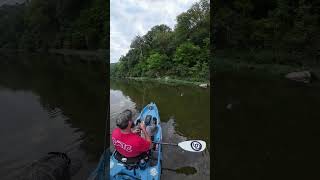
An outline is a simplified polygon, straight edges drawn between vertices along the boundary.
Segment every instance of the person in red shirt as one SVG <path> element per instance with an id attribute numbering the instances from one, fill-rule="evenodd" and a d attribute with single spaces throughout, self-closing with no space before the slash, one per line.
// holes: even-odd
<path id="1" fill-rule="evenodd" d="M 132 116 L 132 112 L 130 110 L 126 110 L 121 113 L 119 117 L 116 121 L 118 128 L 114 129 L 111 136 L 112 136 L 112 140 L 113 144 L 115 147 L 116 151 L 120 153 L 122 155 L 129 158 L 132 157 L 136 157 L 150 150 L 152 142 L 151 139 L 146 130 L 145 124 L 142 121 L 140 124 L 141 131 L 143 132 L 145 138 L 142 138 L 142 137 L 138 135 L 139 130 L 132 131 L 131 129 L 133 126 Z"/>

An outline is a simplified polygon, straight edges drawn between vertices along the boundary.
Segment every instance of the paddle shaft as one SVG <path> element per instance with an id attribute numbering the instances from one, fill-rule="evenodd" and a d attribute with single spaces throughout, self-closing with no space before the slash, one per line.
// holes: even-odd
<path id="1" fill-rule="evenodd" d="M 152 140 L 152 143 L 165 145 L 178 146 L 178 144 L 172 143 L 158 142 L 153 142 Z M 111 132 L 110 135 L 112 134 Z"/>
<path id="2" fill-rule="evenodd" d="M 152 142 L 152 143 L 165 145 L 178 146 L 178 144 L 172 143 L 156 142 Z"/>

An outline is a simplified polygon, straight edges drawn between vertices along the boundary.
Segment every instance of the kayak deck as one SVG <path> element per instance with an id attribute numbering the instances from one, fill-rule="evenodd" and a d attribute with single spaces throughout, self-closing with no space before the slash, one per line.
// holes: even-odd
<path id="1" fill-rule="evenodd" d="M 161 170 L 161 158 L 162 160 L 161 151 L 161 144 L 156 144 L 156 147 L 151 149 L 151 156 L 144 169 L 139 167 L 132 169 L 127 168 L 122 162 L 117 160 L 113 155 L 110 158 L 110 180 L 127 179 L 132 179 L 155 180 L 160 180 Z M 140 114 L 135 121 L 135 124 L 138 124 L 140 120 L 140 122 L 145 121 L 146 126 L 147 126 L 154 122 L 157 128 L 156 132 L 152 138 L 153 142 L 161 142 L 162 138 L 162 130 L 160 124 L 160 120 L 159 113 L 157 107 L 154 103 L 150 103 L 142 110 Z"/>
<path id="2" fill-rule="evenodd" d="M 104 180 L 108 179 L 113 180 L 135 180 L 139 179 L 144 180 L 160 180 L 161 173 L 162 153 L 162 148 L 161 144 L 155 143 L 155 147 L 151 149 L 150 154 L 150 158 L 148 162 L 147 160 L 146 167 L 142 168 L 138 166 L 132 169 L 116 159 L 113 152 L 110 157 L 110 151 L 106 150 L 101 157 L 98 165 L 96 169 L 92 173 L 89 179 L 92 180 Z M 160 119 L 159 112 L 157 108 L 156 104 L 151 102 L 142 110 L 140 114 L 135 121 L 135 125 L 136 124 L 144 120 L 147 127 L 150 123 L 150 121 L 156 122 L 155 124 L 157 129 L 155 133 L 152 137 L 153 142 L 162 142 L 162 132 Z"/>

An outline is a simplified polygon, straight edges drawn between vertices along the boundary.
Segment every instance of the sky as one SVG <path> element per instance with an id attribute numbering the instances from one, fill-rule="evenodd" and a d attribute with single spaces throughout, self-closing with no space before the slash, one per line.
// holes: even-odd
<path id="1" fill-rule="evenodd" d="M 135 36 L 139 35 L 141 36 L 147 33 L 152 27 L 156 25 L 165 24 L 173 29 L 176 22 L 176 16 L 180 14 L 190 8 L 192 4 L 200 0 L 111 0 L 110 9 L 110 63 L 118 62 L 119 58 L 127 53 L 130 48 L 131 41 L 133 40 Z"/>

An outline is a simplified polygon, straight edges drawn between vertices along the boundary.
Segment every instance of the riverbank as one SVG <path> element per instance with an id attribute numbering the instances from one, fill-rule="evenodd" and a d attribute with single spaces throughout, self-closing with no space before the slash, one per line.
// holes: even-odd
<path id="1" fill-rule="evenodd" d="M 54 54 L 70 56 L 70 55 L 74 56 L 87 57 L 96 57 L 102 59 L 107 57 L 108 51 L 107 49 L 88 50 L 83 50 L 69 49 L 49 49 L 48 52 Z"/>
<path id="2" fill-rule="evenodd" d="M 64 49 L 54 49 L 44 50 L 38 49 L 33 51 L 29 51 L 25 49 L 6 49 L 0 48 L 0 53 L 5 54 L 14 54 L 12 55 L 19 54 L 23 54 L 21 55 L 28 54 L 49 54 L 62 56 L 67 57 L 67 58 L 63 60 L 68 61 L 69 57 L 76 57 L 82 62 L 89 63 L 100 63 L 107 62 L 107 54 L 110 52 L 106 49 L 88 50 Z"/>
<path id="3" fill-rule="evenodd" d="M 10 49 L 0 48 L 0 52 L 5 53 L 47 53 L 61 55 L 69 56 L 71 55 L 76 56 L 87 57 L 91 57 L 106 58 L 108 54 L 109 51 L 106 49 L 87 50 L 69 49 L 49 49 L 47 50 L 39 49 L 31 51 L 29 51 L 25 49 Z"/>
<path id="4" fill-rule="evenodd" d="M 200 87 L 201 84 L 205 84 L 209 85 L 210 84 L 209 81 L 203 82 L 205 81 L 199 82 L 201 81 L 192 81 L 177 79 L 172 78 L 168 77 L 159 78 L 141 77 L 125 77 L 127 78 L 123 78 L 123 79 L 139 81 L 149 81 L 156 82 L 169 85 L 185 85 L 196 86 Z M 117 78 L 111 77 L 111 79 L 120 79 L 122 78 Z"/>

